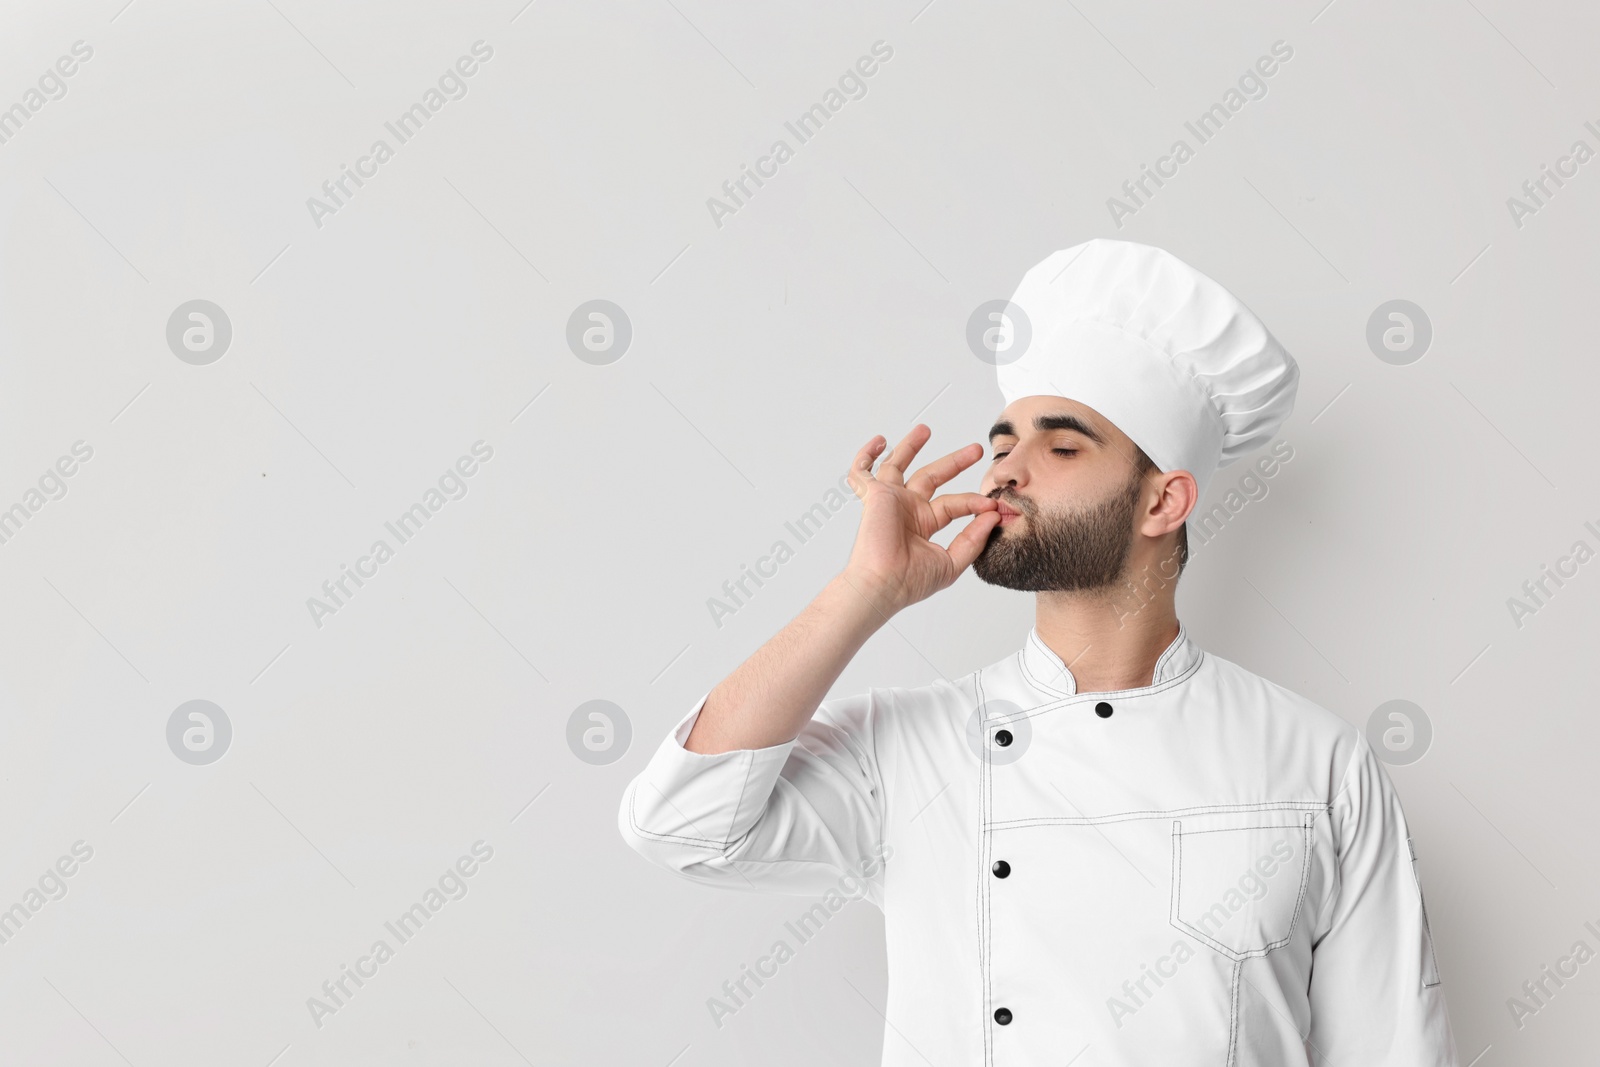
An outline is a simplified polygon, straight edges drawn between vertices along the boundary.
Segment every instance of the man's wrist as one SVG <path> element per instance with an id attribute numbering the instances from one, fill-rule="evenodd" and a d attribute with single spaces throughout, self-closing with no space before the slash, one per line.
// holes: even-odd
<path id="1" fill-rule="evenodd" d="M 831 580 L 824 593 L 838 610 L 858 619 L 860 624 L 875 632 L 903 607 L 890 584 L 845 569 Z"/>

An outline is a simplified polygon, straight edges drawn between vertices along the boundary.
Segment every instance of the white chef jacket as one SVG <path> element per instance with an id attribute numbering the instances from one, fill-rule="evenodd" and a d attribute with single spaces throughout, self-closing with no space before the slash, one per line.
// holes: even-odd
<path id="1" fill-rule="evenodd" d="M 866 869 L 866 896 L 885 913 L 888 971 L 884 1067 L 1077 1064 L 1081 1067 L 1286 1067 L 1459 1067 L 1406 822 L 1393 786 L 1360 730 L 1320 706 L 1198 647 L 1181 626 L 1146 687 L 1078 694 L 1071 672 L 1033 629 L 1019 652 L 952 682 L 885 688 L 825 701 L 796 739 L 769 747 L 702 755 L 682 747 L 705 697 L 672 730 L 621 798 L 618 827 L 630 846 L 658 865 L 708 885 L 819 897 Z"/>

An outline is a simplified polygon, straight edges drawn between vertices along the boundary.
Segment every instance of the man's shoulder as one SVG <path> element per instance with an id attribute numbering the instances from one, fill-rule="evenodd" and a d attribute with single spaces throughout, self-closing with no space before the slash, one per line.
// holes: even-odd
<path id="1" fill-rule="evenodd" d="M 979 668 L 960 676 L 938 677 L 921 684 L 872 686 L 870 691 L 875 702 L 885 710 L 898 709 L 920 712 L 930 708 L 975 707 L 982 691 L 981 676 L 987 668 Z"/>
<path id="2" fill-rule="evenodd" d="M 1355 726 L 1335 712 L 1286 686 L 1212 652 L 1205 652 L 1205 661 L 1196 679 L 1214 688 L 1218 699 L 1224 706 L 1251 709 L 1309 732 L 1348 743 L 1360 732 Z"/>
<path id="3" fill-rule="evenodd" d="M 848 700 L 859 702 L 868 713 L 880 738 L 908 731 L 915 733 L 940 733 L 949 730 L 961 731 L 984 699 L 985 688 L 981 678 L 985 670 L 981 668 L 956 676 L 939 676 L 919 684 L 871 685 Z"/>

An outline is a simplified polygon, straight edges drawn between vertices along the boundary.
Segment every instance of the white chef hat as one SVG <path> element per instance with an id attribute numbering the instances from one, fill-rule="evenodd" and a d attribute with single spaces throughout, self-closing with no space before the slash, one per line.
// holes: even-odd
<path id="1" fill-rule="evenodd" d="M 996 355 L 998 382 L 1006 404 L 1029 395 L 1056 395 L 1085 404 L 1107 417 L 1164 471 L 1182 469 L 1191 472 L 1202 495 L 1213 473 L 1270 440 L 1292 410 L 1299 376 L 1297 364 L 1254 313 L 1229 291 L 1163 249 L 1127 241 L 1098 238 L 1054 253 L 1026 273 L 1010 302 L 1027 320 L 1014 326 L 1021 353 Z"/>

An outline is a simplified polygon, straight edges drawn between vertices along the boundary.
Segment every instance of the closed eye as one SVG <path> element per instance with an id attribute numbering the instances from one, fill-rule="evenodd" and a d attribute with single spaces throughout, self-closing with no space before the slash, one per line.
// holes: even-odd
<path id="1" fill-rule="evenodd" d="M 1052 449 L 1053 454 L 1068 456 L 1077 454 L 1079 450 L 1075 449 L 1060 448 Z M 1007 450 L 1006 452 L 996 452 L 992 459 L 992 463 L 997 461 L 1010 453 Z"/>

